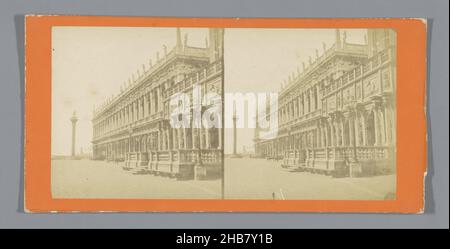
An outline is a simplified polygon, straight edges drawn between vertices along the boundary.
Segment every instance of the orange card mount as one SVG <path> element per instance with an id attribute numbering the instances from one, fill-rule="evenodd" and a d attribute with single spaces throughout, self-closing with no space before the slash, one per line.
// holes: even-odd
<path id="1" fill-rule="evenodd" d="M 425 98 L 426 92 L 426 19 L 264 19 L 117 17 L 95 16 L 46 16 L 30 15 L 25 17 L 25 74 L 24 211 L 29 212 L 330 212 L 361 213 L 422 213 L 424 209 L 424 186 L 427 158 Z M 238 128 L 240 116 L 234 113 L 231 126 L 227 127 L 226 93 L 241 91 L 258 93 L 264 91 L 275 93 L 278 101 L 274 113 L 276 129 L 276 135 L 264 137 L 261 124 L 242 130 Z M 173 105 L 180 102 L 172 96 L 187 96 L 189 112 L 202 114 L 218 103 L 220 125 L 212 127 L 197 126 L 175 127 L 172 121 Z M 203 98 L 207 92 L 225 101 L 208 102 L 195 100 L 195 96 Z M 259 82 L 254 89 L 252 83 L 238 83 L 245 78 Z"/>

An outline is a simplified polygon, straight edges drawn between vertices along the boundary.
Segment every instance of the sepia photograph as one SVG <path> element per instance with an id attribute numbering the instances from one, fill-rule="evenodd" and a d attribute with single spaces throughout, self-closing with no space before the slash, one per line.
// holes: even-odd
<path id="1" fill-rule="evenodd" d="M 255 29 L 226 29 L 225 36 L 225 170 L 225 199 L 322 200 L 394 200 L 396 196 L 396 31 L 389 29 Z"/>
<path id="2" fill-rule="evenodd" d="M 407 3 L 411 8 L 404 8 L 405 3 L 374 4 L 369 0 L 357 6 L 350 0 L 318 2 L 312 0 L 307 9 L 293 2 L 286 5 L 263 0 L 234 4 L 223 1 L 219 4 L 191 3 L 163 6 L 153 0 L 133 3 L 111 0 L 107 7 L 90 2 L 73 4 L 26 3 L 9 4 L 5 10 L 18 9 L 6 15 L 5 56 L 4 103 L 3 167 L 0 171 L 0 192 L 4 214 L 0 222 L 10 227 L 51 228 L 73 227 L 178 229 L 171 235 L 154 232 L 151 236 L 167 244 L 189 247 L 279 246 L 280 242 L 296 237 L 283 232 L 260 231 L 252 232 L 251 228 L 361 228 L 430 227 L 449 224 L 436 223 L 448 208 L 448 167 L 439 153 L 448 130 L 442 130 L 442 101 L 448 101 L 439 86 L 446 86 L 445 47 L 448 42 L 437 10 L 448 10 L 437 4 Z M 245 227 L 249 232 L 223 233 L 207 233 L 207 229 Z M 415 14 L 409 9 L 422 9 Z"/>
<path id="3" fill-rule="evenodd" d="M 163 199 L 373 200 L 396 199 L 396 32 L 389 29 L 264 29 L 80 27 L 52 27 L 52 152 L 51 187 L 54 198 L 138 198 Z"/>
<path id="4" fill-rule="evenodd" d="M 221 125 L 215 125 L 221 122 L 223 73 L 223 29 L 213 28 L 105 27 L 54 26 L 51 33 L 52 55 L 52 74 L 51 91 L 52 95 L 51 160 L 51 190 L 53 198 L 70 198 L 159 199 L 221 199 L 223 194 L 223 146 Z M 206 118 L 212 125 L 201 125 Z"/>
<path id="5" fill-rule="evenodd" d="M 423 177 L 427 175 L 425 145 L 427 137 L 424 107 L 426 69 L 424 65 L 426 22 L 421 19 L 342 19 L 338 25 L 335 19 L 312 20 L 306 19 L 277 19 L 270 23 L 263 19 L 229 19 L 30 16 L 27 20 L 26 102 L 25 209 L 29 212 L 65 211 L 158 212 L 386 212 L 419 213 L 423 211 Z"/>

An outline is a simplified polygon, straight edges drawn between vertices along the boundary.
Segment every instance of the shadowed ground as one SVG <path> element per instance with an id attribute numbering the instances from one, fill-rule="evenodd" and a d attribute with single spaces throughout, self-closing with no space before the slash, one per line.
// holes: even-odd
<path id="1" fill-rule="evenodd" d="M 322 199 L 335 200 L 371 200 L 376 199 L 395 198 L 396 186 L 396 175 L 390 175 L 355 178 L 333 178 L 329 176 L 304 172 L 293 172 L 289 169 L 285 169 L 280 166 L 280 162 L 268 161 L 265 159 L 241 158 L 225 158 L 225 199 L 272 199 L 274 192 L 276 199 L 291 199 L 314 200 Z"/>

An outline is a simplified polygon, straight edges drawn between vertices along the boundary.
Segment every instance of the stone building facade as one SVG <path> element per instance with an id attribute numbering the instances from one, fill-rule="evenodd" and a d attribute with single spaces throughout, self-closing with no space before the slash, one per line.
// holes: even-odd
<path id="1" fill-rule="evenodd" d="M 93 123 L 93 156 L 95 160 L 122 161 L 125 169 L 182 177 L 200 177 L 222 173 L 222 130 L 217 128 L 172 128 L 170 124 L 171 107 L 169 103 L 171 96 L 177 93 L 187 93 L 192 99 L 192 90 L 194 86 L 200 86 L 202 90 L 201 94 L 212 91 L 222 96 L 223 68 L 223 29 L 209 29 L 209 37 L 206 41 L 206 47 L 198 47 L 188 46 L 187 34 L 182 42 L 180 29 L 176 30 L 176 46 L 169 51 L 165 45 L 162 57 L 157 54 L 156 62 L 143 65 L 136 75 L 132 77 L 118 95 L 110 99 L 98 108 L 94 108 Z"/>
<path id="2" fill-rule="evenodd" d="M 263 140 L 255 133 L 255 149 L 257 156 L 275 159 L 282 159 L 282 166 L 297 168 L 301 170 L 337 175 L 369 175 L 395 172 L 396 124 L 396 32 L 388 29 L 368 29 L 365 44 L 352 44 L 347 42 L 345 32 L 335 31 L 335 44 L 330 48 L 323 47 L 323 52 L 320 56 L 317 49 L 314 62 L 310 57 L 308 66 L 303 65 L 303 72 L 289 77 L 289 81 L 279 93 L 278 110 L 278 136 L 274 139 Z"/>

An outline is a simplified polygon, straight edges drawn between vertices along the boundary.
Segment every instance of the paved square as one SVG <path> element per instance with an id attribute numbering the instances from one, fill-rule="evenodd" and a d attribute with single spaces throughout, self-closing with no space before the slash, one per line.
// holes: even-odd
<path id="1" fill-rule="evenodd" d="M 225 158 L 225 198 L 230 199 L 272 199 L 275 192 L 276 199 L 329 200 L 362 200 L 385 199 L 386 195 L 391 195 L 396 192 L 396 175 L 389 175 L 355 178 L 333 178 L 329 176 L 304 172 L 293 172 L 280 166 L 281 162 L 269 161 L 265 159 L 243 158 Z"/>
<path id="2" fill-rule="evenodd" d="M 199 181 L 193 180 L 179 181 L 172 178 L 147 174 L 136 174 L 122 169 L 123 163 L 117 163 L 101 161 L 85 160 L 52 160 L 52 194 L 53 198 L 96 198 L 131 199 L 129 198 L 150 199 L 214 199 L 221 198 L 221 179 Z"/>
<path id="3" fill-rule="evenodd" d="M 280 162 L 270 161 L 263 159 L 241 158 L 225 158 L 225 199 L 273 199 L 274 195 L 276 199 L 327 200 L 382 200 L 396 192 L 396 175 L 389 175 L 355 178 L 333 178 L 329 176 L 304 172 L 294 172 L 289 169 L 285 169 L 280 166 Z M 122 163 L 86 160 L 52 160 L 52 194 L 54 198 L 99 198 L 130 199 L 134 198 L 163 199 L 221 199 L 221 179 L 207 180 L 190 180 L 182 181 L 171 178 L 146 174 L 136 174 L 122 169 Z"/>

